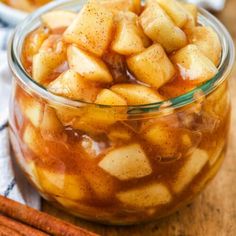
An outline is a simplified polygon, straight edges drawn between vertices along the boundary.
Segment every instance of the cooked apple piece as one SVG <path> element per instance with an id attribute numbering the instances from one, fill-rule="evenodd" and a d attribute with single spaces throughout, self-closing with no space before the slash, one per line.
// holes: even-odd
<path id="1" fill-rule="evenodd" d="M 156 122 L 156 123 L 150 126 L 143 130 L 143 137 L 149 142 L 157 147 L 158 151 L 158 156 L 159 156 L 163 158 L 168 158 L 172 157 L 176 155 L 178 150 L 180 135 L 177 128 L 175 128 L 169 124 L 162 122 Z"/>
<path id="2" fill-rule="evenodd" d="M 123 21 L 128 23 L 128 21 L 131 26 L 132 24 L 132 30 L 134 30 L 136 35 L 137 35 L 141 38 L 143 46 L 146 47 L 150 46 L 152 44 L 151 40 L 147 37 L 142 28 L 139 22 L 139 17 L 135 14 L 131 12 L 127 11 L 125 12 L 120 12 L 116 13 L 114 18 L 115 24 L 119 23 L 119 22 Z"/>
<path id="3" fill-rule="evenodd" d="M 181 29 L 177 27 L 166 13 L 159 5 L 156 1 L 151 4 L 150 3 L 142 13 L 140 17 L 140 22 L 143 29 L 146 35 L 154 41 L 160 43 L 165 49 L 168 53 L 183 47 L 187 44 L 187 39 L 185 34 Z"/>
<path id="4" fill-rule="evenodd" d="M 98 3 L 105 7 L 106 8 L 110 10 L 115 12 L 116 13 L 118 11 L 131 11 L 137 13 L 135 14 L 139 14 L 141 10 L 141 1 L 139 0 L 112 0 L 114 1 L 106 0 L 89 0 L 89 2 L 94 3 Z"/>
<path id="5" fill-rule="evenodd" d="M 118 54 L 114 52 L 109 52 L 105 53 L 102 59 L 103 59 L 105 63 L 109 66 L 109 69 L 112 75 L 114 83 L 123 83 L 128 81 L 127 69 L 126 60 L 125 56 Z"/>
<path id="6" fill-rule="evenodd" d="M 225 119 L 225 118 L 228 113 L 230 105 L 229 86 L 227 83 L 221 84 L 216 90 L 206 97 L 206 98 L 203 103 L 203 108 L 204 112 L 206 112 L 211 116 L 218 119 Z"/>
<path id="7" fill-rule="evenodd" d="M 209 159 L 208 155 L 206 151 L 200 149 L 196 149 L 193 153 L 192 155 L 187 158 L 186 162 L 182 168 L 179 172 L 177 177 L 175 181 L 174 180 L 173 188 L 174 192 L 179 193 L 184 190 L 184 189 L 187 185 L 191 183 L 191 182 L 201 171 L 204 166 L 205 166 Z"/>
<path id="8" fill-rule="evenodd" d="M 87 185 L 86 181 L 81 177 L 82 176 L 63 173 L 59 173 L 55 172 L 39 167 L 37 167 L 37 171 L 41 187 L 44 192 L 50 194 L 57 196 L 63 197 L 74 200 L 80 200 L 84 198 L 85 198 L 88 193 Z"/>
<path id="9" fill-rule="evenodd" d="M 175 69 L 173 65 L 167 56 L 163 48 L 158 44 L 154 44 L 140 53 L 130 57 L 127 60 L 128 67 L 132 73 L 136 76 L 137 79 L 154 87 L 157 88 L 161 87 L 164 84 L 171 80 L 175 74 Z"/>
<path id="10" fill-rule="evenodd" d="M 64 106 L 54 105 L 54 106 L 57 116 L 62 124 L 65 126 L 67 126 L 72 125 L 74 121 L 80 118 L 84 113 L 84 109 L 79 107 L 74 108 L 76 107 Z"/>
<path id="11" fill-rule="evenodd" d="M 159 89 L 159 93 L 165 97 L 168 98 L 172 98 L 180 96 L 194 89 L 196 86 L 192 84 L 187 82 L 187 83 L 183 80 L 182 79 L 183 78 L 179 77 L 180 76 L 176 77 L 171 81 L 165 84 Z"/>
<path id="12" fill-rule="evenodd" d="M 181 28 L 184 26 L 187 21 L 188 17 L 185 9 L 181 5 L 178 1 L 174 0 L 157 0 L 157 1 L 159 4 L 169 16 L 177 26 Z"/>
<path id="13" fill-rule="evenodd" d="M 182 6 L 186 11 L 188 17 L 187 21 L 183 27 L 183 31 L 189 36 L 189 33 L 190 35 L 193 29 L 197 24 L 198 14 L 198 10 L 195 4 L 180 2 L 180 3 Z"/>
<path id="14" fill-rule="evenodd" d="M 110 42 L 112 38 L 113 20 L 113 15 L 110 11 L 98 4 L 86 4 L 81 10 L 76 18 L 73 22 L 67 29 L 64 33 L 63 37 L 67 43 L 75 43 L 81 48 L 97 55 L 98 56 L 102 56 L 107 49 Z"/>
<path id="15" fill-rule="evenodd" d="M 68 61 L 70 69 L 74 70 L 86 79 L 93 82 L 107 83 L 111 83 L 112 81 L 112 77 L 105 63 L 100 59 L 82 50 L 75 46 L 72 45 L 68 47 L 67 55 L 68 53 Z"/>
<path id="16" fill-rule="evenodd" d="M 83 173 L 85 178 L 88 182 L 89 185 L 96 195 L 98 197 L 102 200 L 110 199 L 112 196 L 116 188 L 116 183 L 113 177 L 108 174 L 101 169 L 94 163 L 86 163 L 86 169 Z"/>
<path id="17" fill-rule="evenodd" d="M 96 216 L 100 215 L 99 216 L 100 219 L 107 219 L 107 222 L 110 218 L 111 213 L 107 211 L 104 210 L 104 208 L 96 206 L 91 206 L 91 204 L 80 203 L 82 202 L 80 201 L 70 200 L 70 199 L 59 197 L 54 197 L 55 200 L 61 205 L 69 210 L 72 214 L 77 215 L 78 215 L 79 218 L 81 215 L 86 216 L 90 218 Z"/>
<path id="18" fill-rule="evenodd" d="M 54 11 L 53 11 L 46 13 L 41 16 L 41 19 L 43 23 L 44 24 L 51 29 L 66 28 L 71 25 L 71 24 L 75 19 L 77 15 L 76 13 L 70 11 L 56 10 Z"/>
<path id="19" fill-rule="evenodd" d="M 120 180 L 126 180 L 136 178 L 140 178 L 151 174 L 152 173 L 152 169 L 148 160 L 145 153 L 142 148 L 139 144 L 130 144 L 132 145 L 125 146 L 118 148 L 115 149 L 106 154 L 103 159 L 99 162 L 99 166 L 105 171 L 111 175 L 114 176 Z"/>
<path id="20" fill-rule="evenodd" d="M 129 130 L 125 127 L 119 124 L 115 125 L 111 127 L 110 127 L 109 131 L 108 136 L 110 140 L 115 142 L 122 141 L 126 142 L 130 140 L 132 136 L 132 131 Z"/>
<path id="21" fill-rule="evenodd" d="M 98 95 L 95 102 L 96 104 L 107 105 L 116 105 L 123 106 L 127 105 L 127 104 L 126 100 L 119 95 L 115 93 L 108 89 L 103 89 Z"/>
<path id="22" fill-rule="evenodd" d="M 83 100 L 87 102 L 93 102 L 95 99 L 100 89 L 94 84 L 87 81 L 80 75 L 76 72 L 72 70 L 68 70 L 62 74 L 48 85 L 47 89 L 53 93 L 59 95 L 72 99 L 77 100 Z"/>
<path id="23" fill-rule="evenodd" d="M 39 156 L 45 155 L 44 154 L 44 150 L 43 152 L 42 147 L 44 147 L 44 141 L 41 136 L 39 131 L 35 129 L 32 125 L 28 125 L 25 129 L 23 136 L 23 140 L 24 142 L 32 152 Z"/>
<path id="24" fill-rule="evenodd" d="M 43 137 L 46 139 L 51 139 L 51 138 L 62 134 L 64 130 L 64 128 L 62 124 L 59 120 L 57 116 L 56 112 L 53 108 L 49 106 L 45 106 L 43 114 L 42 123 L 41 121 L 40 128 L 42 136 Z"/>
<path id="25" fill-rule="evenodd" d="M 212 180 L 219 170 L 224 160 L 224 158 L 218 158 L 214 164 L 209 171 L 206 172 L 203 178 L 195 184 L 194 183 L 193 189 L 194 193 L 198 193 L 202 191 L 207 184 L 208 182 Z"/>
<path id="26" fill-rule="evenodd" d="M 39 52 L 54 52 L 60 54 L 64 54 L 65 59 L 66 57 L 66 46 L 64 42 L 62 40 L 62 36 L 59 34 L 51 34 L 42 44 L 39 50 Z"/>
<path id="27" fill-rule="evenodd" d="M 37 99 L 29 96 L 26 97 L 20 97 L 19 102 L 20 107 L 21 111 L 26 117 L 34 126 L 35 127 L 39 127 L 41 123 L 43 116 L 43 114 L 44 106 L 36 100 Z"/>
<path id="28" fill-rule="evenodd" d="M 24 54 L 25 55 L 28 62 L 32 62 L 32 59 L 34 55 L 38 53 L 40 48 L 44 41 L 45 40 L 49 37 L 50 31 L 47 27 L 40 27 L 26 37 L 23 49 Z"/>
<path id="29" fill-rule="evenodd" d="M 37 171 L 37 167 L 34 161 L 30 160 L 32 161 L 26 162 L 28 163 L 23 163 L 22 165 L 20 164 L 22 169 L 27 173 L 28 176 L 29 174 L 30 180 L 33 184 L 34 184 L 37 189 L 41 190 L 41 188 L 38 177 Z"/>
<path id="30" fill-rule="evenodd" d="M 33 56 L 33 62 L 32 69 L 33 67 L 32 75 L 33 79 L 37 82 L 41 84 L 45 83 L 50 76 L 56 68 L 60 66 L 65 60 L 65 56 L 64 53 L 59 53 L 42 51 Z"/>
<path id="31" fill-rule="evenodd" d="M 221 44 L 219 38 L 217 34 L 211 27 L 199 26 L 198 27 L 194 27 L 191 35 L 190 36 L 190 42 L 198 47 L 204 55 L 208 57 L 216 66 L 220 63 L 219 62 L 221 55 Z"/>
<path id="32" fill-rule="evenodd" d="M 99 105 L 95 106 L 92 106 L 85 108 L 84 114 L 78 119 L 73 122 L 73 128 L 92 134 L 94 134 L 103 133 L 109 129 L 109 126 L 113 125 L 115 123 L 119 120 L 125 119 L 127 115 L 126 114 L 126 107 L 103 107 Z"/>
<path id="33" fill-rule="evenodd" d="M 172 61 L 175 63 L 179 70 L 183 80 L 190 82 L 194 85 L 195 84 L 196 85 L 204 82 L 212 78 L 218 71 L 216 67 L 200 50 L 196 45 L 190 44 L 189 45 L 183 48 L 176 52 L 177 53 L 172 56 Z"/>
<path id="34" fill-rule="evenodd" d="M 116 24 L 116 31 L 113 42 L 112 41 L 111 49 L 116 52 L 123 55 L 129 55 L 138 53 L 144 50 L 144 47 L 142 39 L 140 36 L 136 22 L 126 18 L 128 17 L 122 17 Z"/>
<path id="35" fill-rule="evenodd" d="M 214 148 L 213 146 L 211 152 L 210 150 L 209 158 L 209 162 L 210 166 L 213 166 L 218 160 L 219 159 L 222 157 L 222 152 L 224 152 L 226 145 L 226 140 L 224 139 L 220 140 L 219 142 L 215 142 Z"/>
<path id="36" fill-rule="evenodd" d="M 160 205 L 167 204 L 172 200 L 172 197 L 168 189 L 164 184 L 160 183 L 152 183 L 136 189 L 132 189 L 127 191 L 117 193 L 117 198 L 123 203 L 132 207 L 138 208 L 142 208 L 155 207 Z"/>
<path id="37" fill-rule="evenodd" d="M 145 86 L 136 84 L 118 84 L 113 86 L 112 85 L 111 90 L 114 92 L 118 94 L 122 97 L 127 101 L 128 105 L 140 105 L 145 104 L 156 103 L 164 100 L 162 96 L 161 96 L 154 90 Z"/>

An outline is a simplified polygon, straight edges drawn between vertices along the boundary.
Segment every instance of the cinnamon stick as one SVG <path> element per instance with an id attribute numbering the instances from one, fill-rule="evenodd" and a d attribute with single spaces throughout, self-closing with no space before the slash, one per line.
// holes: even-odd
<path id="1" fill-rule="evenodd" d="M 15 231 L 14 230 L 2 225 L 0 225 L 0 236 L 21 236 L 23 235 Z"/>
<path id="2" fill-rule="evenodd" d="M 43 232 L 36 229 L 32 228 L 29 226 L 23 224 L 14 220 L 9 218 L 2 215 L 0 215 L 0 225 L 7 227 L 14 230 L 24 236 L 49 236 L 48 234 L 44 233 Z"/>
<path id="3" fill-rule="evenodd" d="M 21 204 L 12 200 L 6 198 L 2 196 L 0 196 L 0 212 L 5 215 L 9 217 L 31 226 L 40 230 L 46 233 L 58 236 L 98 236 L 97 234 L 93 233 L 81 228 L 68 223 L 42 212 L 36 210 L 27 206 Z"/>

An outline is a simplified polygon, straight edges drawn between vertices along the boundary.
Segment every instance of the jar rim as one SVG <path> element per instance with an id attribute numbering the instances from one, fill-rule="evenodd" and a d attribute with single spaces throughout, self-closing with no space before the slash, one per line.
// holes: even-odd
<path id="1" fill-rule="evenodd" d="M 8 59 L 10 67 L 14 75 L 32 92 L 47 100 L 66 106 L 77 107 L 92 105 L 105 108 L 120 107 L 124 107 L 128 108 L 128 114 L 142 114 L 161 111 L 171 108 L 181 108 L 195 102 L 202 96 L 206 96 L 211 93 L 227 79 L 233 67 L 235 56 L 234 43 L 229 33 L 223 24 L 211 14 L 207 11 L 199 7 L 198 20 L 201 25 L 207 25 L 212 27 L 218 35 L 221 43 L 222 49 L 221 61 L 218 67 L 218 73 L 212 78 L 203 84 L 188 92 L 176 97 L 160 102 L 142 105 L 114 106 L 96 104 L 78 100 L 74 100 L 53 94 L 46 89 L 46 88 L 39 84 L 31 78 L 24 68 L 21 61 L 21 52 L 25 36 L 30 32 L 39 26 L 39 17 L 46 12 L 58 9 L 63 9 L 78 5 L 78 11 L 85 1 L 71 0 L 64 0 L 57 2 L 53 2 L 41 8 L 34 13 L 28 16 L 15 30 L 9 43 L 8 54 Z M 200 97 L 195 95 L 196 93 L 200 94 Z"/>

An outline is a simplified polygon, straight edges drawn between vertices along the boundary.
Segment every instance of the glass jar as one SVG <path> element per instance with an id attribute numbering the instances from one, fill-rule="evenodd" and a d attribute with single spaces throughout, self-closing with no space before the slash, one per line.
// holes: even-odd
<path id="1" fill-rule="evenodd" d="M 30 181 L 44 198 L 71 213 L 90 220 L 111 224 L 133 224 L 160 218 L 173 212 L 193 199 L 217 173 L 223 161 L 225 154 L 230 123 L 230 101 L 228 83 L 234 60 L 234 47 L 230 36 L 222 24 L 205 10 L 200 9 L 199 20 L 200 24 L 213 27 L 218 34 L 222 45 L 222 55 L 218 75 L 192 91 L 168 101 L 153 104 L 134 106 L 101 106 L 78 101 L 74 101 L 61 97 L 52 94 L 31 79 L 22 66 L 21 57 L 22 46 L 26 35 L 40 25 L 40 14 L 56 9 L 79 10 L 85 1 L 76 0 L 50 4 L 29 17 L 16 29 L 11 42 L 9 52 L 9 61 L 14 77 L 11 105 L 10 124 L 11 143 L 18 163 Z"/>

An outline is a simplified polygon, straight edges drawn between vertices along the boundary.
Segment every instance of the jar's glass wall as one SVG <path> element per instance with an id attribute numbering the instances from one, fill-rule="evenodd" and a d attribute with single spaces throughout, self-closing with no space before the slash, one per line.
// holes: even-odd
<path id="1" fill-rule="evenodd" d="M 31 80 L 24 70 L 20 61 L 22 44 L 27 33 L 37 27 L 39 23 L 39 15 L 55 6 L 61 9 L 79 9 L 78 1 L 66 1 L 58 7 L 56 2 L 32 16 L 17 29 L 10 47 L 10 65 L 14 74 L 14 80 L 11 106 L 10 123 L 11 142 L 16 156 L 17 161 L 28 178 L 41 194 L 46 199 L 69 212 L 87 219 L 114 224 L 132 224 L 159 218 L 169 214 L 188 202 L 204 188 L 208 181 L 214 177 L 222 163 L 226 150 L 230 121 L 230 102 L 228 84 L 229 75 L 234 57 L 232 42 L 222 25 L 206 13 L 200 16 L 199 20 L 203 23 L 210 25 L 218 32 L 223 49 L 221 62 L 217 76 L 193 92 L 161 104 L 150 104 L 146 106 L 126 107 L 117 107 L 99 106 L 66 99 L 51 94 Z"/>
<path id="2" fill-rule="evenodd" d="M 171 111 L 167 115 L 127 119 L 115 116 L 113 112 L 107 112 L 105 108 L 74 108 L 52 103 L 28 92 L 16 78 L 10 120 L 12 145 L 17 155 L 17 161 L 29 179 L 44 197 L 55 204 L 65 208 L 70 212 L 85 218 L 107 223 L 130 224 L 161 217 L 171 212 L 192 199 L 218 171 L 225 154 L 230 121 L 230 104 L 227 80 L 215 91 L 203 99 L 185 107 Z"/>

